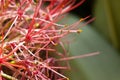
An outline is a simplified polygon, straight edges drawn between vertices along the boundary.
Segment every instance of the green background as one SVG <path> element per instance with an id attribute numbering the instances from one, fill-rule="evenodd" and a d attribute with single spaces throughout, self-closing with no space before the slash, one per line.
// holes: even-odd
<path id="1" fill-rule="evenodd" d="M 75 38 L 73 39 L 75 40 L 71 41 L 69 49 L 70 55 L 74 56 L 76 55 L 87 54 L 87 53 L 99 51 L 100 53 L 99 55 L 88 57 L 80 59 L 71 60 L 70 62 L 72 69 L 71 71 L 66 71 L 68 72 L 67 74 L 70 78 L 70 80 L 120 80 L 120 68 L 119 70 L 120 64 L 120 57 L 118 51 L 104 38 L 103 37 L 97 30 L 92 27 L 88 25 L 87 25 L 80 29 L 84 30 L 83 31 L 82 33 L 78 34 L 77 33 L 70 35 L 70 38 Z M 72 23 L 79 20 L 79 16 L 71 15 L 72 14 L 68 15 L 66 19 L 67 23 L 71 24 Z M 81 22 L 80 26 L 82 24 Z"/>

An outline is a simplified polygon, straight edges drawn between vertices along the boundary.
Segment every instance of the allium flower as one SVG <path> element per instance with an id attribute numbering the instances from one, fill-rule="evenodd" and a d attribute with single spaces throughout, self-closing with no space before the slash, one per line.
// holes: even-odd
<path id="1" fill-rule="evenodd" d="M 76 28 L 76 26 L 78 26 L 80 22 L 90 17 L 83 18 L 75 23 L 67 26 L 63 24 L 58 24 L 57 22 L 62 19 L 63 15 L 64 14 L 81 5 L 85 0 L 81 0 L 80 2 L 76 4 L 75 1 L 77 0 L 0 0 L 0 80 L 12 79 L 13 80 L 69 80 L 69 78 L 68 78 L 62 74 L 61 75 L 61 70 L 67 69 L 71 68 L 70 67 L 67 61 L 76 58 L 80 58 L 97 54 L 99 53 L 93 53 L 86 55 L 70 57 L 66 54 L 66 50 L 61 40 L 60 39 L 64 37 L 66 35 L 70 33 L 79 33 L 82 31 Z M 58 45 L 63 49 L 63 52 L 61 52 L 54 47 Z M 92 22 L 92 19 L 89 21 L 88 22 Z"/>

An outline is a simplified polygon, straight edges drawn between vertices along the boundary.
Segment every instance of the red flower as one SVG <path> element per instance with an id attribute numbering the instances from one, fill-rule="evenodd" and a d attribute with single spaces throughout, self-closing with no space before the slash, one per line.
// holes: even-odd
<path id="1" fill-rule="evenodd" d="M 74 58 L 78 58 L 81 56 L 72 57 L 68 57 L 67 54 L 66 50 L 61 40 L 60 39 L 64 37 L 66 35 L 70 33 L 79 33 L 82 31 L 76 28 L 82 20 L 89 18 L 89 16 L 78 21 L 77 22 L 67 26 L 63 24 L 58 24 L 59 20 L 63 18 L 63 14 L 67 13 L 68 12 L 81 5 L 85 0 L 81 0 L 80 2 L 76 4 L 76 0 L 0 0 L 0 34 L 5 34 L 4 36 L 0 35 L 2 38 L 0 41 L 0 46 L 1 44 L 0 51 L 0 72 L 1 70 L 0 76 L 0 80 L 8 78 L 10 79 L 29 80 L 69 80 L 67 77 L 62 74 L 61 75 L 61 70 L 67 69 L 71 68 L 70 67 L 67 60 L 74 59 Z M 61 52 L 55 48 L 58 44 L 64 52 Z M 61 64 L 61 61 L 64 61 L 64 65 Z M 9 70 L 9 72 L 7 71 L 5 70 Z"/>

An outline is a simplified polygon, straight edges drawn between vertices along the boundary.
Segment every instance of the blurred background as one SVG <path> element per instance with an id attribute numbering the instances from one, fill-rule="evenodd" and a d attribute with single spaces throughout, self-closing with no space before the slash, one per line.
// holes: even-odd
<path id="1" fill-rule="evenodd" d="M 81 6 L 73 10 L 72 13 L 76 15 L 81 17 L 85 17 L 91 15 L 89 16 L 94 17 L 97 19 L 93 21 L 92 24 L 97 31 L 105 38 L 109 41 L 108 42 L 118 50 L 120 50 L 120 9 L 119 11 L 120 7 L 120 0 L 114 0 L 116 1 L 112 0 L 86 0 Z M 77 0 L 77 2 L 76 3 L 80 1 L 81 0 Z"/>
<path id="2" fill-rule="evenodd" d="M 72 35 L 75 36 L 77 35 L 75 42 L 70 43 L 70 54 L 74 56 L 75 55 L 80 55 L 92 52 L 99 51 L 100 53 L 100 54 L 95 56 L 79 59 L 77 59 L 70 61 L 72 67 L 72 71 L 68 71 L 68 75 L 69 75 L 71 80 L 120 80 L 120 40 L 120 0 L 86 0 L 81 6 L 77 8 L 72 11 L 68 18 L 68 23 L 71 23 L 76 21 L 83 17 L 89 16 L 97 18 L 91 23 L 82 28 L 83 32 L 80 34 L 76 34 Z M 69 74 L 69 72 L 72 72 L 72 74 Z M 81 0 L 76 0 L 79 1 Z"/>

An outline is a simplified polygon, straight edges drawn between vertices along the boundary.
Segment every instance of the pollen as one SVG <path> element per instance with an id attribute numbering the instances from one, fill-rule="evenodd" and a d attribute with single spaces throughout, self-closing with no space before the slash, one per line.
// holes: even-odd
<path id="1" fill-rule="evenodd" d="M 81 17 L 80 22 L 84 21 L 84 18 L 82 18 Z"/>
<path id="2" fill-rule="evenodd" d="M 4 39 L 2 38 L 4 37 L 0 36 L 0 40 Z"/>
<path id="3" fill-rule="evenodd" d="M 15 61 L 11 61 L 10 63 L 15 64 Z"/>
<path id="4" fill-rule="evenodd" d="M 81 30 L 77 30 L 77 33 L 80 33 L 84 30 L 79 29 Z"/>
<path id="5" fill-rule="evenodd" d="M 58 44 L 59 43 L 54 43 L 54 46 L 57 46 Z"/>
<path id="6" fill-rule="evenodd" d="M 69 24 L 65 24 L 64 27 L 67 27 L 68 25 Z"/>
<path id="7" fill-rule="evenodd" d="M 35 23 L 34 25 L 36 28 L 39 27 L 39 23 Z"/>

